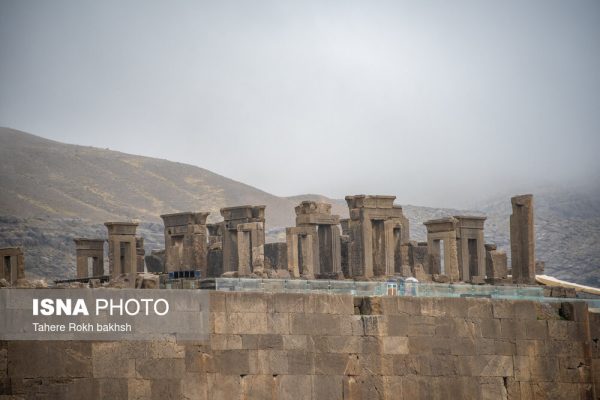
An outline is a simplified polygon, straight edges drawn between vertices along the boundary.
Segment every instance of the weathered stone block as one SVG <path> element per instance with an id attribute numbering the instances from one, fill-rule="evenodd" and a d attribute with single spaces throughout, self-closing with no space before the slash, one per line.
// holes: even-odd
<path id="1" fill-rule="evenodd" d="M 151 400 L 178 400 L 182 398 L 182 383 L 181 379 L 163 379 L 157 380 L 151 380 Z M 111 396 L 106 398 L 112 398 Z"/>
<path id="2" fill-rule="evenodd" d="M 515 318 L 523 320 L 537 320 L 537 310 L 534 302 L 530 301 L 515 301 L 514 306 Z"/>
<path id="3" fill-rule="evenodd" d="M 104 378 L 100 379 L 93 379 L 93 394 L 90 398 L 104 399 L 127 400 L 128 396 L 128 384 L 127 379 Z M 88 398 L 84 395 L 90 392 L 87 386 L 92 382 L 87 382 L 87 385 L 76 385 L 73 387 L 68 387 L 64 396 L 59 398 L 73 399 L 78 398 Z"/>
<path id="4" fill-rule="evenodd" d="M 496 319 L 482 319 L 478 321 L 478 323 L 481 333 L 482 338 L 501 338 L 501 325 L 500 320 Z"/>
<path id="5" fill-rule="evenodd" d="M 458 359 L 456 356 L 448 355 L 422 355 L 418 357 L 419 366 L 419 371 L 422 375 L 429 376 L 442 376 L 455 375 L 457 371 L 457 365 Z"/>
<path id="6" fill-rule="evenodd" d="M 272 304 L 272 295 L 264 293 L 254 292 L 234 292 L 230 293 L 227 293 L 226 302 L 227 313 L 265 313 L 270 311 L 273 309 Z"/>
<path id="7" fill-rule="evenodd" d="M 223 334 L 221 335 L 214 335 L 211 337 L 210 344 L 212 350 L 232 350 L 236 349 L 249 348 L 243 346 L 242 341 L 242 336 L 238 335 L 233 335 Z"/>
<path id="8" fill-rule="evenodd" d="M 393 337 L 382 337 L 383 351 L 384 354 L 409 354 L 408 343 L 408 337 L 391 336 Z"/>
<path id="9" fill-rule="evenodd" d="M 247 375 L 241 378 L 242 394 L 242 398 L 249 400 L 263 400 L 272 398 L 276 383 L 275 377 L 272 375 Z"/>
<path id="10" fill-rule="evenodd" d="M 275 390 L 277 400 L 283 400 L 312 399 L 312 377 L 309 375 L 299 374 L 297 375 L 280 375 L 276 377 Z"/>
<path id="11" fill-rule="evenodd" d="M 287 351 L 288 373 L 294 375 L 313 375 L 315 372 L 315 353 L 308 352 L 302 351 Z"/>
<path id="12" fill-rule="evenodd" d="M 215 370 L 217 373 L 228 374 L 250 374 L 251 372 L 249 353 L 247 350 L 226 350 L 222 351 L 213 351 Z"/>
<path id="13" fill-rule="evenodd" d="M 304 311 L 307 313 L 343 314 L 350 315 L 354 315 L 354 300 L 352 295 L 338 294 L 311 294 L 307 295 L 304 295 Z"/>
<path id="14" fill-rule="evenodd" d="M 304 350 L 309 351 L 307 348 L 307 335 L 282 335 L 283 347 L 284 350 Z"/>
<path id="15" fill-rule="evenodd" d="M 354 361 L 348 354 L 334 353 L 315 353 L 315 374 L 320 375 L 344 375 L 346 371 Z"/>
<path id="16" fill-rule="evenodd" d="M 402 315 L 388 315 L 386 318 L 387 335 L 392 336 L 406 336 L 408 332 L 409 317 Z"/>
<path id="17" fill-rule="evenodd" d="M 274 293 L 273 298 L 275 312 L 280 313 L 301 313 L 305 312 L 304 306 L 306 294 L 286 293 Z"/>
<path id="18" fill-rule="evenodd" d="M 515 318 L 515 306 L 514 301 L 508 300 L 497 300 L 492 303 L 493 309 L 493 314 L 494 318 L 501 318 L 505 319 L 510 318 Z"/>
<path id="19" fill-rule="evenodd" d="M 509 339 L 525 339 L 526 337 L 525 327 L 522 321 L 513 319 L 501 319 L 500 322 L 501 327 L 501 331 L 500 338 Z"/>
<path id="20" fill-rule="evenodd" d="M 435 333 L 435 323 L 436 321 L 434 317 L 422 316 L 416 316 L 411 318 L 408 326 L 408 330 L 407 335 L 410 337 L 433 336 Z"/>
<path id="21" fill-rule="evenodd" d="M 343 376 L 337 376 L 314 375 L 312 378 L 312 399 L 337 400 L 342 400 L 343 396 Z"/>
<path id="22" fill-rule="evenodd" d="M 526 339 L 539 340 L 546 340 L 548 336 L 548 328 L 547 321 L 543 320 L 527 320 L 522 322 L 525 327 Z"/>
<path id="23" fill-rule="evenodd" d="M 327 336 L 323 338 L 326 343 L 326 351 L 332 353 L 360 353 L 361 349 L 361 342 L 359 337 L 355 336 Z"/>
<path id="24" fill-rule="evenodd" d="M 471 299 L 467 298 L 465 299 L 467 316 L 469 318 L 493 318 L 492 304 L 492 300 L 482 299 Z"/>
<path id="25" fill-rule="evenodd" d="M 135 360 L 136 376 L 137 378 L 146 379 L 180 379 L 183 375 L 185 371 L 185 359 L 140 359 Z"/>
<path id="26" fill-rule="evenodd" d="M 351 319 L 346 316 L 323 314 L 291 314 L 291 333 L 294 334 L 341 335 L 352 335 L 352 328 Z"/>
<path id="27" fill-rule="evenodd" d="M 239 375 L 219 374 L 211 374 L 213 373 L 207 375 L 208 381 L 208 398 L 211 400 L 228 400 L 241 398 L 241 378 Z"/>
<path id="28" fill-rule="evenodd" d="M 276 375 L 288 373 L 288 354 L 286 351 L 278 350 L 259 350 L 250 352 L 250 373 L 253 374 Z"/>
<path id="29" fill-rule="evenodd" d="M 543 381 L 555 382 L 559 376 L 558 359 L 554 357 L 530 357 L 531 379 L 534 381 L 542 382 Z"/>
<path id="30" fill-rule="evenodd" d="M 128 400 L 145 400 L 151 398 L 151 380 L 141 379 L 127 379 L 128 389 Z"/>
<path id="31" fill-rule="evenodd" d="M 513 358 L 510 356 L 484 355 L 480 355 L 478 356 L 458 356 L 458 370 L 460 375 L 469 376 L 505 376 L 514 376 L 513 362 Z"/>

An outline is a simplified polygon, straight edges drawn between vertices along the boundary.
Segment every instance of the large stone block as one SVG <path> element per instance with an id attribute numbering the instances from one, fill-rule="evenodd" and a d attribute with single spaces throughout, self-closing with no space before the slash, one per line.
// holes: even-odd
<path id="1" fill-rule="evenodd" d="M 67 387 L 65 396 L 59 398 L 70 399 L 77 399 L 88 398 L 103 399 L 128 400 L 128 383 L 127 379 L 104 378 L 100 379 L 94 379 L 92 389 L 94 394 L 90 396 L 86 396 L 89 390 L 84 383 L 82 386 L 76 385 Z"/>
<path id="2" fill-rule="evenodd" d="M 315 375 L 312 378 L 312 399 L 317 400 L 321 399 L 324 400 L 343 400 L 343 376 Z"/>
<path id="3" fill-rule="evenodd" d="M 182 393 L 182 379 L 163 379 L 157 380 L 151 380 L 151 400 L 178 400 L 183 398 Z M 107 398 L 113 398 L 111 397 L 104 397 Z"/>
<path id="4" fill-rule="evenodd" d="M 188 400 L 209 400 L 208 393 L 208 387 L 207 376 L 204 374 L 186 373 L 181 382 L 181 399 Z"/>
<path id="5" fill-rule="evenodd" d="M 137 378 L 146 379 L 181 379 L 185 372 L 185 359 L 140 359 L 135 360 L 136 376 Z"/>
<path id="6" fill-rule="evenodd" d="M 291 334 L 326 335 L 352 335 L 352 325 L 350 316 L 322 314 L 291 314 Z"/>
<path id="7" fill-rule="evenodd" d="M 242 398 L 249 400 L 259 400 L 272 399 L 276 384 L 276 378 L 272 375 L 247 375 L 242 377 L 241 381 L 242 391 Z"/>
<path id="8" fill-rule="evenodd" d="M 491 376 L 506 377 L 514 377 L 513 357 L 509 356 L 485 355 L 480 355 L 478 356 L 458 356 L 458 371 L 460 375 L 467 376 L 474 376 L 487 377 Z"/>
<path id="9" fill-rule="evenodd" d="M 215 372 L 223 374 L 237 374 L 242 375 L 251 373 L 249 351 L 245 350 L 226 350 L 222 351 L 213 351 L 214 358 Z"/>
<path id="10" fill-rule="evenodd" d="M 234 292 L 232 293 L 227 293 L 226 300 L 226 308 L 228 313 L 264 313 L 272 311 L 272 295 L 266 293 L 254 292 Z"/>
<path id="11" fill-rule="evenodd" d="M 313 375 L 315 372 L 315 353 L 298 350 L 296 351 L 287 351 L 288 373 L 294 375 Z"/>
<path id="12" fill-rule="evenodd" d="M 144 379 L 127 379 L 128 389 L 128 400 L 145 400 L 151 398 L 152 393 L 151 389 L 151 385 L 152 381 Z"/>
<path id="13" fill-rule="evenodd" d="M 242 391 L 240 375 L 220 374 L 211 373 L 207 375 L 208 385 L 208 398 L 211 400 L 228 400 L 241 398 Z"/>
<path id="14" fill-rule="evenodd" d="M 299 375 L 280 375 L 276 377 L 275 389 L 276 399 L 283 400 L 312 399 L 312 376 L 301 374 Z"/>
<path id="15" fill-rule="evenodd" d="M 304 312 L 309 313 L 343 314 L 348 315 L 354 315 L 354 300 L 352 295 L 340 294 L 308 294 L 303 296 L 305 300 L 304 305 Z"/>
<path id="16" fill-rule="evenodd" d="M 270 375 L 288 374 L 289 367 L 288 360 L 288 354 L 286 351 L 278 350 L 260 350 L 256 351 L 250 352 L 250 369 L 252 374 L 261 374 Z"/>
<path id="17" fill-rule="evenodd" d="M 408 341 L 408 337 L 391 336 L 393 337 L 382 337 L 383 351 L 384 354 L 409 354 Z"/>
<path id="18" fill-rule="evenodd" d="M 320 375 L 345 375 L 346 371 L 352 366 L 351 364 L 355 362 L 355 358 L 347 354 L 335 353 L 315 353 L 315 374 Z"/>

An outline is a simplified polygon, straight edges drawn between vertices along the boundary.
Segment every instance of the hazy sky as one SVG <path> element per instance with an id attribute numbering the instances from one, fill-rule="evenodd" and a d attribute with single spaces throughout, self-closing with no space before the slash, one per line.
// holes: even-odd
<path id="1" fill-rule="evenodd" d="M 527 191 L 529 186 L 585 179 L 600 180 L 600 1 L 322 1 L 80 1 L 0 1 L 0 124 L 64 142 L 95 146 L 194 164 L 278 195 L 317 193 L 338 197 L 353 193 L 396 194 L 400 203 L 456 207 L 499 190 Z"/>

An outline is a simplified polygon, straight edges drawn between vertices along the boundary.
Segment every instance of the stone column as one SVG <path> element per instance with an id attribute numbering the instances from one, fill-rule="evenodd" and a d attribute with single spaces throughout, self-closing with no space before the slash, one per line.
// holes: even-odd
<path id="1" fill-rule="evenodd" d="M 512 214 L 510 217 L 510 232 L 512 272 L 513 282 L 516 283 L 535 284 L 535 241 L 534 228 L 533 197 L 531 194 L 516 196 L 511 198 L 512 208 Z"/>

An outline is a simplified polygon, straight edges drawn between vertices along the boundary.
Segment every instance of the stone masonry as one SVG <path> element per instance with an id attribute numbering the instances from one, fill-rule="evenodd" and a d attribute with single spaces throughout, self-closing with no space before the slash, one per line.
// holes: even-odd
<path id="1" fill-rule="evenodd" d="M 251 399 L 291 400 L 295 399 L 355 400 L 360 399 L 460 400 L 595 399 L 600 379 L 600 319 L 597 314 L 589 313 L 584 302 L 568 302 L 545 304 L 533 302 L 468 298 L 353 297 L 349 295 L 310 294 L 288 294 L 212 292 L 210 305 L 211 334 L 208 342 L 28 342 L 22 341 L 0 342 L 0 393 L 11 399 L 189 399 L 208 400 Z"/>
<path id="2" fill-rule="evenodd" d="M 348 248 L 348 268 L 351 276 L 357 277 L 362 276 L 368 278 L 379 276 L 388 276 L 401 271 L 401 266 L 408 263 L 408 246 L 401 246 L 409 243 L 409 221 L 403 214 L 401 207 L 394 205 L 395 196 L 378 196 L 356 195 L 345 197 L 349 210 L 350 217 L 347 230 L 350 241 Z"/>
<path id="3" fill-rule="evenodd" d="M 493 283 L 497 282 L 501 282 L 507 279 L 508 272 L 507 263 L 507 257 L 506 252 L 497 249 L 497 246 L 492 244 L 485 244 L 486 254 L 486 275 Z"/>
<path id="4" fill-rule="evenodd" d="M 512 213 L 510 217 L 510 234 L 512 275 L 514 283 L 535 284 L 535 242 L 534 225 L 533 202 L 533 196 L 529 194 L 527 195 L 522 195 L 511 198 L 512 208 Z"/>
<path id="5" fill-rule="evenodd" d="M 207 227 L 206 221 L 209 214 L 208 212 L 184 212 L 180 213 L 160 215 L 164 222 L 165 231 L 165 267 L 167 272 L 187 270 L 200 270 L 202 277 L 207 277 L 208 268 L 207 267 L 208 242 Z"/>
<path id="6" fill-rule="evenodd" d="M 16 282 L 19 279 L 25 279 L 25 269 L 24 254 L 21 247 L 7 247 L 5 248 L 0 248 L 0 259 L 2 263 L 0 267 L 0 279 L 4 279 L 11 284 Z"/>
<path id="7" fill-rule="evenodd" d="M 457 243 L 456 236 L 458 219 L 451 217 L 423 222 L 427 229 L 428 254 L 427 273 L 445 275 L 449 277 L 451 281 L 458 281 L 460 277 L 457 252 Z"/>
<path id="8" fill-rule="evenodd" d="M 138 224 L 129 222 L 105 222 L 108 231 L 109 255 L 109 269 L 111 278 L 115 278 L 123 274 L 135 274 L 137 271 L 136 231 Z"/>
<path id="9" fill-rule="evenodd" d="M 247 206 L 242 206 L 223 208 L 219 211 L 225 220 L 221 223 L 222 245 L 222 258 L 223 272 L 237 271 L 240 276 L 249 275 L 255 267 L 264 267 L 264 252 L 265 236 L 264 232 L 265 214 L 265 206 Z"/>
<path id="10" fill-rule="evenodd" d="M 74 240 L 76 247 L 77 278 L 98 277 L 104 275 L 104 239 L 92 239 L 78 238 Z M 91 271 L 90 268 L 90 263 L 91 265 Z"/>
<path id="11" fill-rule="evenodd" d="M 339 215 L 331 215 L 331 205 L 326 203 L 311 201 L 304 201 L 295 208 L 296 216 L 296 227 L 286 228 L 287 253 L 288 269 L 292 277 L 298 277 L 303 276 L 312 280 L 315 276 L 335 277 L 342 272 L 341 263 L 341 258 L 339 222 Z"/>
<path id="12" fill-rule="evenodd" d="M 466 282 L 478 280 L 480 281 L 484 279 L 486 275 L 486 259 L 484 233 L 484 223 L 487 217 L 471 216 L 454 216 L 457 221 L 456 228 L 457 254 L 459 269 L 459 279 Z"/>

